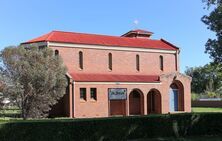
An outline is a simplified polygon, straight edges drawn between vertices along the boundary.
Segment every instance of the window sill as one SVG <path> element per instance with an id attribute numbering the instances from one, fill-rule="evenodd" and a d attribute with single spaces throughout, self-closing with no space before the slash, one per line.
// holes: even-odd
<path id="1" fill-rule="evenodd" d="M 80 99 L 80 103 L 86 103 L 86 100 L 82 99 Z"/>
<path id="2" fill-rule="evenodd" d="M 94 103 L 98 101 L 94 99 L 93 99 L 92 99 L 89 101 Z"/>

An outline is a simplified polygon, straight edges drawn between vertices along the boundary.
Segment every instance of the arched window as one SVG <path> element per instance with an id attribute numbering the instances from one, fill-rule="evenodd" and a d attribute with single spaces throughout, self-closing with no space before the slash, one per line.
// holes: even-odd
<path id="1" fill-rule="evenodd" d="M 82 69 L 83 69 L 83 54 L 81 50 L 79 53 L 79 68 Z"/>
<path id="2" fill-rule="evenodd" d="M 109 70 L 112 70 L 112 54 L 110 52 L 108 55 L 108 64 Z"/>
<path id="3" fill-rule="evenodd" d="M 160 65 L 160 70 L 162 70 L 162 72 L 164 67 L 163 62 L 163 56 L 161 56 L 159 57 Z"/>
<path id="4" fill-rule="evenodd" d="M 170 112 L 178 111 L 179 109 L 179 99 L 180 95 L 178 87 L 175 83 L 174 83 L 170 85 L 170 91 L 169 96 L 170 100 L 169 98 L 170 102 L 169 100 L 170 108 Z"/>
<path id="5" fill-rule="evenodd" d="M 59 51 L 57 50 L 55 50 L 55 56 L 58 56 L 59 55 Z"/>
<path id="6" fill-rule="evenodd" d="M 140 69 L 140 62 L 139 55 L 136 55 L 136 68 L 138 72 Z"/>

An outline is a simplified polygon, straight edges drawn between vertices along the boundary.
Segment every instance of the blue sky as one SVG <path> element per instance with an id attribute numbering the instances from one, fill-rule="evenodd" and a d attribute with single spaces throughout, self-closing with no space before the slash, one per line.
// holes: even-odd
<path id="1" fill-rule="evenodd" d="M 163 38 L 176 45 L 181 48 L 180 61 L 181 71 L 183 72 L 186 66 L 190 67 L 203 65 L 210 62 L 209 55 L 204 53 L 205 48 L 204 46 L 208 38 L 214 37 L 214 33 L 206 29 L 206 27 L 200 20 L 203 15 L 210 13 L 205 9 L 203 9 L 204 5 L 200 0 L 125 0 L 111 0 L 109 1 L 103 0 L 28 0 L 0 0 L 0 50 L 9 45 L 17 45 L 20 43 L 54 30 L 72 31 L 76 32 L 91 33 L 114 35 L 118 36 L 132 29 L 138 28 L 148 30 L 154 32 L 153 39 Z M 139 24 L 135 27 L 134 20 L 138 20 Z"/>

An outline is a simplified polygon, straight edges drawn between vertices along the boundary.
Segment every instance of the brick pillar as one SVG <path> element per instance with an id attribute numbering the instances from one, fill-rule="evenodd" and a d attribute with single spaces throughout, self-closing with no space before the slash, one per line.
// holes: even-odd
<path id="1" fill-rule="evenodd" d="M 126 116 L 129 116 L 129 94 L 127 94 L 126 105 Z"/>
<path id="2" fill-rule="evenodd" d="M 144 115 L 147 115 L 147 95 L 148 94 L 144 93 Z"/>
<path id="3" fill-rule="evenodd" d="M 72 92 L 73 94 L 72 89 L 72 82 L 70 79 L 69 84 L 69 117 L 72 118 L 73 118 L 73 111 L 72 113 L 73 109 L 73 107 L 72 109 L 73 105 L 73 97 Z"/>

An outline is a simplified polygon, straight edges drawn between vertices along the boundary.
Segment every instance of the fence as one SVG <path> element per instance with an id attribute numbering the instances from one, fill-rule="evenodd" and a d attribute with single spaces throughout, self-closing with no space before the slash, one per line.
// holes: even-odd
<path id="1" fill-rule="evenodd" d="M 213 107 L 217 108 L 222 107 L 222 101 L 215 101 L 209 100 L 205 100 L 203 101 L 192 101 L 192 107 Z"/>

